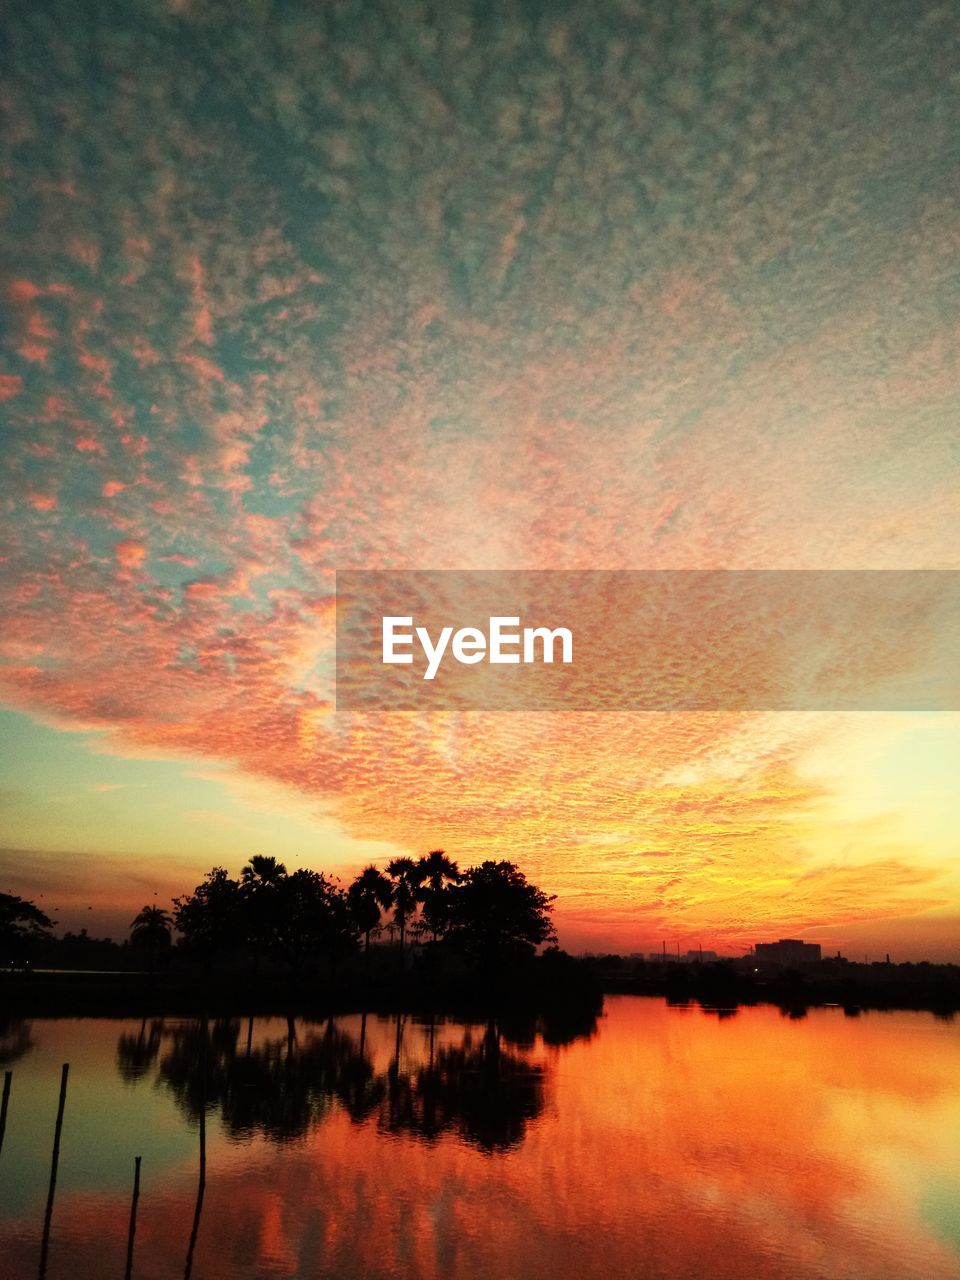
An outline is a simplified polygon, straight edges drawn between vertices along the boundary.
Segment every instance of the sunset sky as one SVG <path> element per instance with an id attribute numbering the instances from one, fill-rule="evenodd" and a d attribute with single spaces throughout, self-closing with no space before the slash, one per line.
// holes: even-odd
<path id="1" fill-rule="evenodd" d="M 62 0 L 4 13 L 0 211 L 3 485 L 0 501 L 0 888 L 37 899 L 63 926 L 121 935 L 140 905 L 191 888 L 214 862 L 235 872 L 255 852 L 349 876 L 367 861 L 442 847 L 462 864 L 508 856 L 557 898 L 559 938 L 571 950 L 711 947 L 737 954 L 755 940 L 798 935 L 854 956 L 960 959 L 960 713 L 334 712 L 334 571 L 350 569 L 960 569 L 960 199 L 960 131 L 954 6 L 901 0 L 685 0 L 412 4 Z"/>

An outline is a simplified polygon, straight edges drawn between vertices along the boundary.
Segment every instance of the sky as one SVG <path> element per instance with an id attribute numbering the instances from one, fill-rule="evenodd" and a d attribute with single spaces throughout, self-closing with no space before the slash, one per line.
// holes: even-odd
<path id="1" fill-rule="evenodd" d="M 960 717 L 958 713 L 347 713 L 334 710 L 334 572 L 353 569 L 960 569 L 958 102 L 953 5 L 869 0 L 510 3 L 56 3 L 4 10 L 0 213 L 3 481 L 0 497 L 0 888 L 40 899 L 64 926 L 120 935 L 139 906 L 191 888 L 214 862 L 236 871 L 255 852 L 349 876 L 367 861 L 442 847 L 462 864 L 507 856 L 556 897 L 560 940 L 572 950 L 712 947 L 735 954 L 756 940 L 798 935 L 853 955 L 960 959 Z"/>

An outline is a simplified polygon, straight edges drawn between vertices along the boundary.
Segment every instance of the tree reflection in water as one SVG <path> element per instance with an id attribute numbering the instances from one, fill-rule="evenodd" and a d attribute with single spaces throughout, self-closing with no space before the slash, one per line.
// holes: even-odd
<path id="1" fill-rule="evenodd" d="M 333 1018 L 318 1026 L 288 1019 L 285 1034 L 253 1043 L 253 1023 L 231 1018 L 169 1025 L 144 1020 L 137 1033 L 121 1035 L 117 1047 L 117 1067 L 124 1080 L 137 1081 L 153 1069 L 191 1124 L 199 1124 L 201 1113 L 217 1113 L 227 1135 L 238 1141 L 263 1136 L 279 1144 L 303 1139 L 338 1105 L 355 1124 L 375 1118 L 381 1130 L 431 1141 L 449 1133 L 487 1153 L 503 1152 L 522 1142 L 528 1124 L 542 1113 L 548 1067 L 528 1054 L 537 1041 L 554 1047 L 594 1033 L 596 1016 L 571 1018 L 541 1016 L 488 1021 L 485 1028 L 463 1027 L 458 1041 L 437 1043 L 437 1024 L 433 1019 L 420 1024 L 426 1035 L 424 1050 L 410 1066 L 402 1048 L 407 1019 L 397 1016 L 392 1058 L 386 1070 L 376 1071 L 367 1051 L 367 1017 L 361 1019 L 359 1039 L 342 1029 Z"/>
<path id="2" fill-rule="evenodd" d="M 0 1066 L 7 1067 L 11 1066 L 29 1053 L 35 1047 L 32 1035 L 32 1021 L 20 1018 L 1 1017 L 0 1022 Z"/>
<path id="3" fill-rule="evenodd" d="M 203 1030 L 196 1024 L 182 1024 L 169 1031 L 169 1047 L 159 1061 L 158 1080 L 170 1089 L 181 1110 L 193 1122 L 198 1122 L 201 1106 L 218 1113 L 227 1135 L 239 1141 L 260 1134 L 280 1143 L 301 1139 L 323 1118 L 335 1098 L 340 1098 L 349 1109 L 357 1106 L 373 1069 L 359 1053 L 354 1041 L 330 1021 L 320 1034 L 310 1033 L 301 1040 L 293 1019 L 288 1022 L 286 1034 L 253 1047 L 249 1041 L 239 1048 L 241 1022 L 234 1019 L 219 1019 L 211 1022 L 203 1066 Z"/>
<path id="4" fill-rule="evenodd" d="M 492 1020 L 476 1045 L 467 1031 L 461 1045 L 440 1047 L 427 1065 L 409 1074 L 400 1071 L 396 1060 L 389 1069 L 385 1101 L 380 1105 L 380 1126 L 391 1133 L 405 1132 L 430 1141 L 449 1131 L 486 1152 L 505 1151 L 523 1141 L 527 1123 L 542 1113 L 545 1068 L 503 1048 L 500 1032 Z"/>
<path id="5" fill-rule="evenodd" d="M 118 1040 L 116 1053 L 118 1070 L 123 1080 L 128 1083 L 133 1083 L 145 1076 L 156 1061 L 161 1045 L 164 1025 L 162 1020 L 153 1020 L 147 1029 L 147 1020 L 143 1019 L 136 1034 L 122 1033 Z"/>

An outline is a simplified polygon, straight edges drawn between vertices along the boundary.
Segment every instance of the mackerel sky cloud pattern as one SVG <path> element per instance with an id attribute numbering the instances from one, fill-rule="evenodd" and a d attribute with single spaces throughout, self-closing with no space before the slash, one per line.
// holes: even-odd
<path id="1" fill-rule="evenodd" d="M 848 940 L 874 921 L 933 952 L 956 924 L 960 875 L 941 822 L 944 798 L 907 782 L 884 791 L 895 818 L 861 811 L 862 784 L 836 754 L 878 740 L 894 774 L 905 734 L 957 754 L 957 723 L 845 717 L 333 716 L 332 705 L 335 569 L 955 569 L 960 567 L 957 334 L 960 138 L 953 6 L 886 2 L 501 4 L 203 3 L 129 4 L 55 3 L 7 11 L 2 100 L 3 499 L 0 508 L 3 696 L 10 707 L 65 730 L 100 730 L 99 751 L 216 763 L 283 787 L 349 838 L 423 850 L 441 843 L 463 861 L 494 850 L 519 858 L 561 898 L 565 941 L 655 944 L 664 929 L 738 944 L 771 927 Z M 239 833 L 224 858 L 250 855 Z M 34 849 L 50 847 L 39 816 Z"/>

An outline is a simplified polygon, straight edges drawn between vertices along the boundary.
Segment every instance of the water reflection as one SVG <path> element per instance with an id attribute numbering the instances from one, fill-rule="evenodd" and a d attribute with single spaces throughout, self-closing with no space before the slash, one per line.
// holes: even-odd
<path id="1" fill-rule="evenodd" d="M 517 1017 L 464 1024 L 427 1016 L 355 1016 L 312 1022 L 256 1019 L 33 1022 L 33 1051 L 18 1060 L 0 1169 L 0 1267 L 6 1280 L 35 1280 L 40 1259 L 61 1064 L 72 1063 L 46 1280 L 95 1280 L 123 1274 L 129 1247 L 134 1156 L 144 1156 L 131 1275 L 199 1280 L 471 1280 L 478 1276 L 587 1280 L 642 1273 L 652 1280 L 824 1280 L 952 1280 L 960 1271 L 960 1041 L 956 1027 L 927 1015 L 811 1010 L 799 1021 L 777 1008 L 702 1008 L 623 996 L 609 1001 L 601 1022 Z"/>
<path id="2" fill-rule="evenodd" d="M 9 1067 L 27 1055 L 34 1046 L 32 1035 L 32 1022 L 22 1018 L 1 1017 L 0 1022 L 0 1067 Z"/>
<path id="3" fill-rule="evenodd" d="M 448 1132 L 487 1154 L 506 1151 L 522 1142 L 529 1122 L 542 1112 L 546 1068 L 505 1047 L 510 1043 L 530 1049 L 538 1037 L 557 1046 L 594 1033 L 597 1016 L 514 1017 L 502 1027 L 491 1017 L 479 1037 L 472 1026 L 459 1029 L 460 1042 L 437 1044 L 438 1023 L 432 1018 L 418 1026 L 426 1031 L 426 1061 L 412 1064 L 403 1049 L 407 1017 L 396 1014 L 394 1053 L 385 1070 L 377 1071 L 366 1052 L 367 1014 L 363 1014 L 358 1039 L 341 1029 L 333 1018 L 318 1026 L 288 1018 L 282 1035 L 267 1035 L 255 1041 L 255 1019 L 226 1018 L 165 1026 L 163 1021 L 142 1021 L 136 1034 L 124 1031 L 117 1040 L 116 1061 L 122 1080 L 134 1084 L 155 1068 L 155 1080 L 169 1091 L 182 1115 L 198 1130 L 197 1190 L 183 1278 L 192 1278 L 206 1190 L 206 1138 L 208 1114 L 215 1113 L 227 1136 L 237 1142 L 261 1136 L 281 1145 L 307 1138 L 337 1101 L 355 1124 L 376 1115 L 379 1130 L 432 1142 Z"/>
<path id="4" fill-rule="evenodd" d="M 135 1082 L 153 1072 L 155 1080 L 171 1094 L 184 1117 L 195 1127 L 207 1113 L 215 1113 L 227 1136 L 240 1142 L 258 1135 L 279 1143 L 303 1140 L 326 1116 L 336 1101 L 356 1124 L 376 1115 L 379 1129 L 432 1141 L 448 1131 L 486 1152 L 504 1151 L 522 1141 L 528 1123 L 542 1112 L 546 1068 L 510 1048 L 530 1049 L 539 1035 L 545 1044 L 571 1043 L 594 1032 L 597 1018 L 516 1018 L 502 1024 L 491 1018 L 482 1029 L 421 1020 L 413 1024 L 420 1037 L 414 1053 L 406 1041 L 411 1020 L 402 1015 L 395 1016 L 393 1052 L 387 1066 L 377 1069 L 366 1051 L 367 1015 L 361 1017 L 359 1037 L 342 1029 L 333 1018 L 320 1025 L 287 1020 L 282 1033 L 255 1034 L 254 1020 L 228 1018 L 182 1023 L 143 1022 L 136 1033 L 124 1032 L 117 1041 L 117 1068 L 124 1081 Z"/>
<path id="5" fill-rule="evenodd" d="M 460 1045 L 431 1049 L 428 1063 L 413 1073 L 402 1073 L 395 1062 L 387 1073 L 386 1097 L 380 1108 L 380 1126 L 390 1133 L 408 1133 L 429 1142 L 450 1131 L 485 1152 L 505 1151 L 522 1142 L 528 1122 L 538 1116 L 543 1109 L 544 1068 L 504 1049 L 496 1024 L 491 1021 L 477 1044 L 468 1033 Z"/>
<path id="6" fill-rule="evenodd" d="M 265 1038 L 254 1048 L 251 1041 L 240 1044 L 241 1021 L 235 1019 L 217 1019 L 207 1029 L 203 1023 L 177 1025 L 170 1031 L 168 1045 L 159 1060 L 157 1079 L 170 1090 L 184 1114 L 195 1123 L 204 1108 L 217 1112 L 227 1134 L 238 1140 L 261 1134 L 279 1143 L 302 1138 L 324 1117 L 335 1098 L 354 1110 L 368 1093 L 373 1071 L 352 1037 L 340 1030 L 331 1019 L 322 1030 L 299 1030 L 291 1018 L 282 1036 Z"/>
<path id="7" fill-rule="evenodd" d="M 147 1020 L 143 1019 L 136 1034 L 124 1033 L 118 1038 L 116 1056 L 118 1070 L 123 1080 L 128 1083 L 133 1083 L 142 1078 L 148 1073 L 156 1060 L 162 1042 L 163 1026 L 162 1020 L 153 1020 L 147 1030 Z"/>

